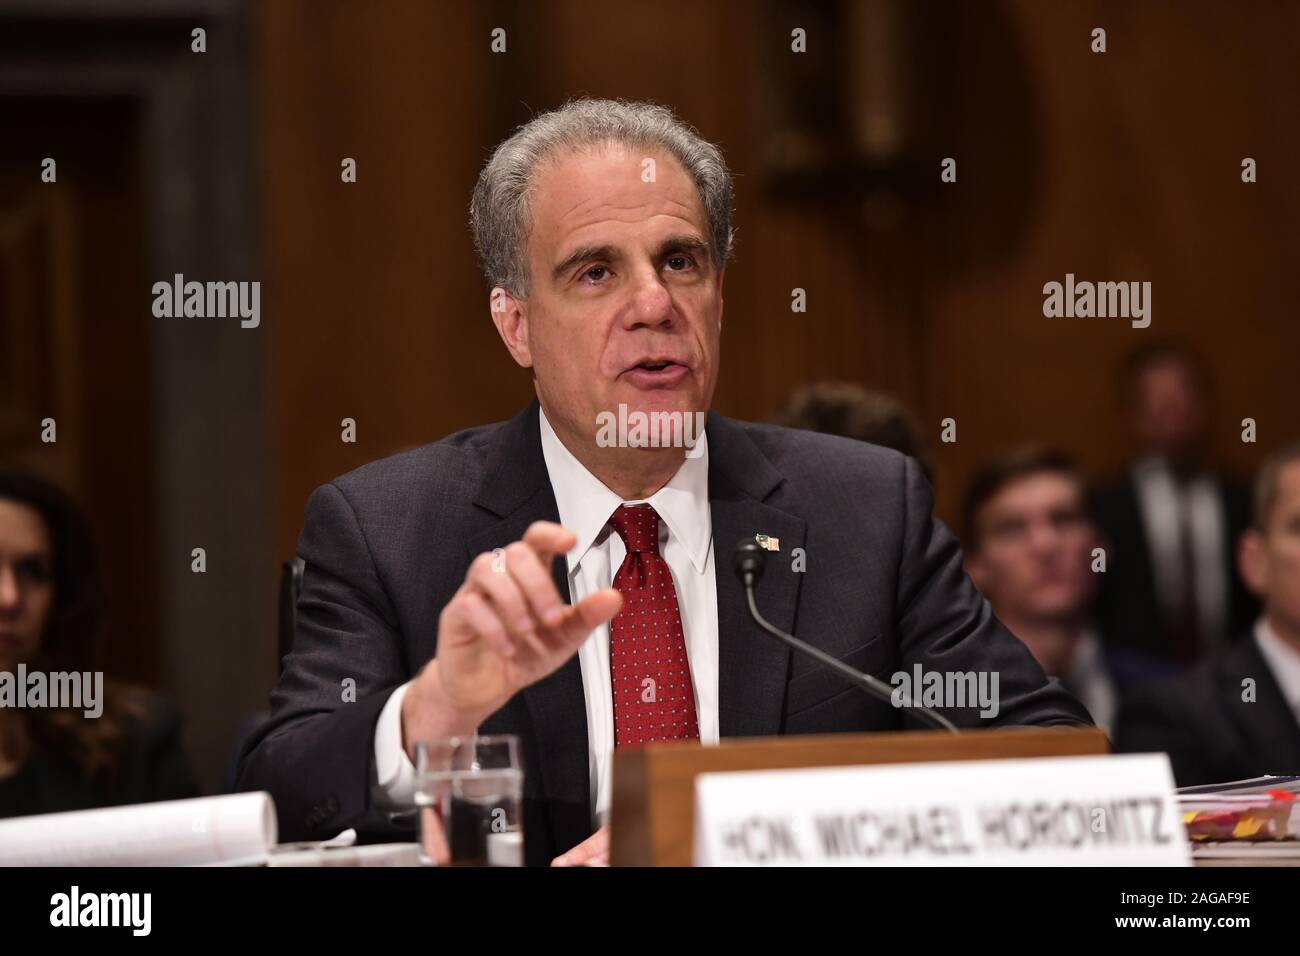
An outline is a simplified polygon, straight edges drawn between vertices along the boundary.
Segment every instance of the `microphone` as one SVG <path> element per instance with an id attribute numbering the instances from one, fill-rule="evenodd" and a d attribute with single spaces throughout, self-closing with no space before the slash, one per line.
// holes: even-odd
<path id="1" fill-rule="evenodd" d="M 734 569 L 745 590 L 750 615 L 762 630 L 775 637 L 794 650 L 812 659 L 822 667 L 830 670 L 859 689 L 894 707 L 894 688 L 874 676 L 858 671 L 831 655 L 775 627 L 762 616 L 755 602 L 755 585 L 765 569 L 766 553 L 754 539 L 743 539 L 737 544 L 734 555 Z M 931 708 L 915 704 L 907 694 L 902 694 L 902 706 L 914 711 L 918 717 L 940 729 L 958 734 L 958 728 L 941 714 Z"/>

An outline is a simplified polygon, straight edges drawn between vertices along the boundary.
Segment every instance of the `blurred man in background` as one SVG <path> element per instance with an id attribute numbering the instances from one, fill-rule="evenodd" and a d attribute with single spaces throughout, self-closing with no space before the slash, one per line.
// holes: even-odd
<path id="1" fill-rule="evenodd" d="M 795 391 L 773 418 L 774 424 L 846 437 L 896 450 L 917 460 L 927 480 L 934 482 L 933 452 L 911 410 L 901 401 L 887 393 L 871 390 L 853 383 L 834 381 L 820 381 L 803 386 Z"/>
<path id="2" fill-rule="evenodd" d="M 1264 610 L 1249 634 L 1220 651 L 1188 675 L 1137 692 L 1122 711 L 1116 739 L 1117 749 L 1130 752 L 1162 751 L 1169 754 L 1179 786 L 1231 781 L 1268 773 L 1300 774 L 1300 441 L 1287 446 L 1267 460 L 1257 479 L 1252 527 L 1241 539 L 1239 554 L 1241 570 L 1251 590 L 1260 597 Z"/>
<path id="3" fill-rule="evenodd" d="M 1097 725 L 1110 732 L 1119 701 L 1118 679 L 1092 623 L 1092 604 L 1098 576 L 1091 571 L 1092 551 L 1099 541 L 1097 532 L 1085 509 L 1085 485 L 1073 462 L 1062 453 L 1036 447 L 1010 449 L 988 460 L 976 473 L 966 495 L 964 510 L 968 574 L 989 600 L 997 617 L 1028 647 L 1048 675 L 1054 676 L 1087 707 Z"/>
<path id="4" fill-rule="evenodd" d="M 1121 386 L 1140 453 L 1124 477 L 1098 493 L 1093 509 L 1106 541 L 1108 571 L 1100 583 L 1096 620 L 1108 646 L 1150 654 L 1179 667 L 1189 665 L 1248 626 L 1256 607 L 1234 571 L 1233 547 L 1248 521 L 1249 493 L 1218 475 L 1205 459 L 1212 400 L 1209 372 L 1196 354 L 1176 344 L 1158 343 L 1134 353 L 1123 367 Z"/>

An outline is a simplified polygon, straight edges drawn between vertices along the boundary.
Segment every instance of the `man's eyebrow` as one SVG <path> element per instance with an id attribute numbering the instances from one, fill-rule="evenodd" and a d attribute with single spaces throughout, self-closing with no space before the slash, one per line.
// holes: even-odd
<path id="1" fill-rule="evenodd" d="M 552 272 L 552 280 L 559 282 L 565 274 L 581 262 L 592 259 L 603 259 L 610 260 L 618 258 L 619 254 L 615 247 L 608 245 L 586 246 L 576 249 L 555 266 Z"/>
<path id="2" fill-rule="evenodd" d="M 696 235 L 690 234 L 680 234 L 666 239 L 660 246 L 656 258 L 662 258 L 672 252 L 701 252 L 711 256 L 710 247 L 708 242 Z"/>
<path id="3" fill-rule="evenodd" d="M 610 245 L 583 246 L 573 251 L 554 267 L 552 274 L 553 281 L 561 281 L 567 272 L 582 262 L 589 260 L 615 260 L 621 257 L 621 252 L 615 247 Z M 711 248 L 708 242 L 693 234 L 681 234 L 664 239 L 655 254 L 655 259 L 661 259 L 673 252 L 701 252 L 707 256 L 711 256 Z"/>

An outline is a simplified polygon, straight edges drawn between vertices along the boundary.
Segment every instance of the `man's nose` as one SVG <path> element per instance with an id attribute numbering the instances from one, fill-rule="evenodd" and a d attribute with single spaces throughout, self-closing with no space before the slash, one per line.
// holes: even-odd
<path id="1" fill-rule="evenodd" d="M 1036 522 L 1031 527 L 1031 545 L 1036 553 L 1043 554 L 1053 551 L 1058 544 L 1060 536 L 1058 530 L 1049 522 Z"/>
<path id="2" fill-rule="evenodd" d="M 22 595 L 17 576 L 11 566 L 3 565 L 0 569 L 0 613 L 12 612 L 19 607 Z"/>
<path id="3" fill-rule="evenodd" d="M 674 315 L 674 305 L 671 297 L 659 274 L 651 270 L 648 275 L 643 276 L 635 286 L 634 299 L 628 319 L 631 328 L 642 325 L 656 326 L 671 322 Z"/>

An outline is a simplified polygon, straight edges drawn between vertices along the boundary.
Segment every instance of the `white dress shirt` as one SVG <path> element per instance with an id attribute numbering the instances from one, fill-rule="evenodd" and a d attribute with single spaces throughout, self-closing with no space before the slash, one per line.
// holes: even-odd
<path id="1" fill-rule="evenodd" d="M 1107 666 L 1102 645 L 1097 633 L 1089 627 L 1077 639 L 1066 675 L 1058 675 L 1088 710 L 1097 726 L 1110 736 L 1118 707 L 1118 691 Z"/>
<path id="2" fill-rule="evenodd" d="M 1227 548 L 1227 522 L 1217 482 L 1210 475 L 1200 475 L 1181 488 L 1164 460 L 1152 456 L 1135 464 L 1133 475 L 1144 529 L 1149 543 L 1158 597 L 1167 612 L 1176 609 L 1183 591 L 1183 566 L 1180 547 L 1183 510 L 1191 531 L 1193 559 L 1195 565 L 1197 610 L 1201 633 L 1207 641 L 1226 634 L 1230 569 L 1225 567 Z"/>
<path id="3" fill-rule="evenodd" d="M 1262 616 L 1255 625 L 1254 636 L 1258 647 L 1296 720 L 1300 723 L 1300 650 L 1279 638 Z"/>
<path id="4" fill-rule="evenodd" d="M 719 740 L 717 595 L 708 483 L 708 438 L 703 433 L 693 453 L 664 487 L 643 501 L 625 501 L 587 470 L 565 447 L 539 409 L 542 449 L 561 524 L 577 536 L 577 545 L 566 556 L 571 603 L 576 603 L 591 593 L 610 586 L 627 552 L 620 537 L 608 526 L 608 520 L 619 506 L 647 504 L 660 515 L 660 550 L 674 579 L 693 685 L 701 743 L 710 744 Z M 614 743 L 612 687 L 609 660 L 609 628 L 607 624 L 595 629 L 578 651 L 586 708 L 593 827 L 607 824 L 611 792 L 611 768 Z M 400 707 L 408 684 L 395 690 L 380 715 L 374 736 L 378 791 L 375 798 L 382 809 L 409 808 L 415 783 L 414 768 L 402 747 Z"/>

